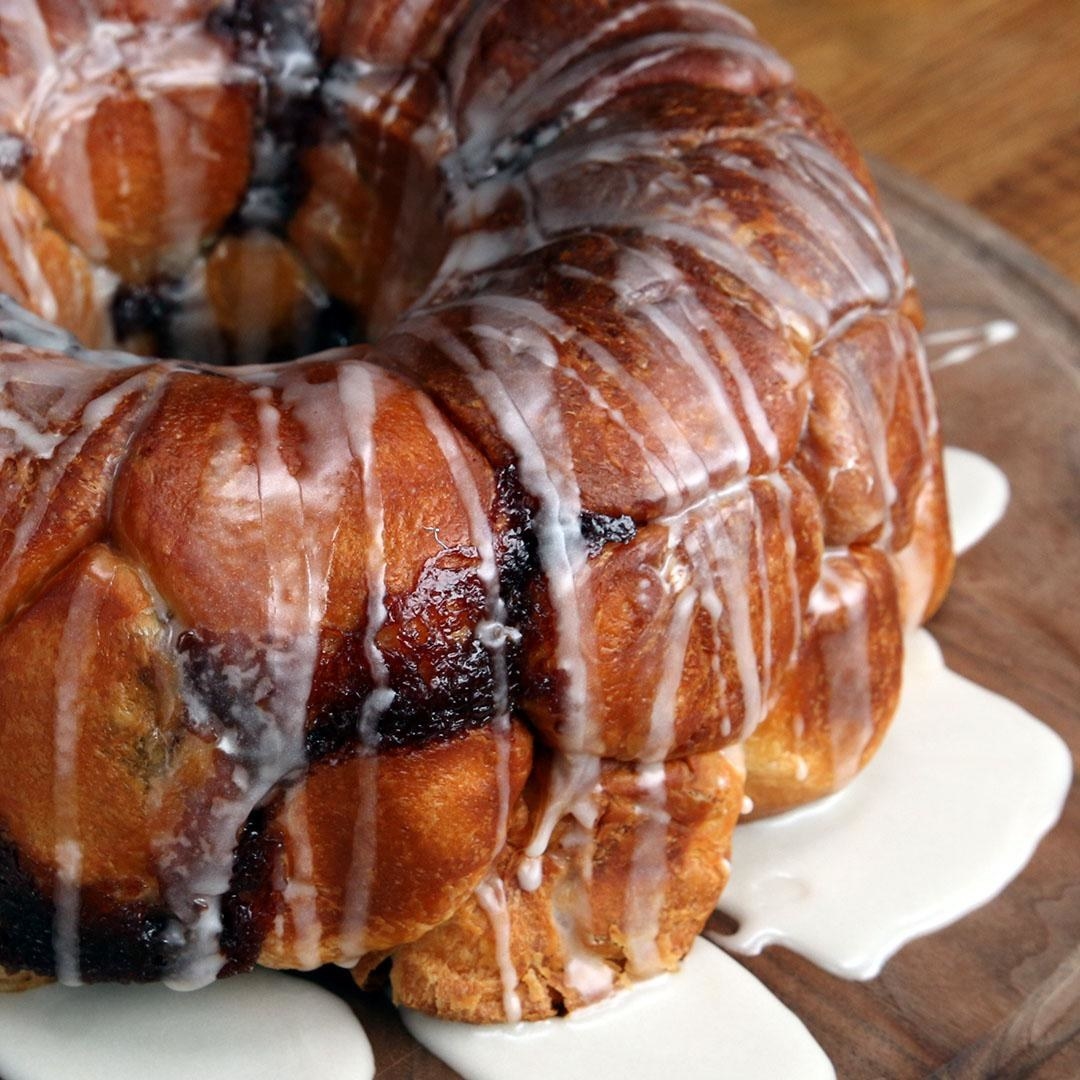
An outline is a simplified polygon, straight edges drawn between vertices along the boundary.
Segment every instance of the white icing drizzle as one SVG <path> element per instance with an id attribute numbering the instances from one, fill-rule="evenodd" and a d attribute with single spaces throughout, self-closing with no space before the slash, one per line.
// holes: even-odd
<path id="1" fill-rule="evenodd" d="M 555 889 L 552 900 L 552 919 L 560 940 L 563 963 L 563 976 L 568 987 L 575 992 L 585 1005 L 599 1001 L 613 993 L 615 972 L 590 948 L 588 934 L 591 916 L 588 886 L 591 882 L 593 857 L 595 848 L 594 821 L 588 825 L 574 823 L 559 841 L 571 863 L 568 875 Z"/>
<path id="2" fill-rule="evenodd" d="M 78 415 L 78 426 L 55 445 L 47 458 L 48 464 L 36 477 L 30 500 L 18 519 L 7 558 L 0 565 L 0 597 L 6 597 L 18 578 L 26 553 L 33 548 L 32 540 L 50 508 L 54 494 L 90 438 L 103 427 L 130 397 L 142 398 L 139 408 L 128 421 L 132 431 L 154 409 L 165 382 L 148 369 L 139 371 L 104 393 L 93 396 L 101 374 L 96 372 L 87 376 L 56 379 L 50 360 L 11 362 L 0 357 L 0 396 L 9 396 L 36 384 L 51 388 L 60 382 L 64 390 L 48 410 L 47 425 L 62 428 Z M 51 440 L 56 433 L 41 433 L 22 446 L 38 457 L 46 439 Z"/>
<path id="3" fill-rule="evenodd" d="M 51 458 L 56 449 L 66 438 L 62 433 L 42 432 L 29 421 L 13 410 L 0 405 L 0 431 L 8 433 L 10 442 L 14 443 L 15 449 L 14 453 L 4 446 L 0 460 L 6 460 L 17 455 L 21 451 L 25 451 L 32 457 L 47 460 Z"/>
<path id="4" fill-rule="evenodd" d="M 237 701 L 232 708 L 238 727 L 224 726 L 216 738 L 216 747 L 230 773 L 222 791 L 211 784 L 201 798 L 203 812 L 173 837 L 159 840 L 158 861 L 165 884 L 164 895 L 177 921 L 172 934 L 183 946 L 166 982 L 175 989 L 197 989 L 214 980 L 227 962 L 218 945 L 223 928 L 222 901 L 230 887 L 235 849 L 242 828 L 252 811 L 266 799 L 286 775 L 303 768 L 303 716 L 298 717 L 287 699 L 303 688 L 303 672 L 291 647 L 306 631 L 300 622 L 301 603 L 290 592 L 297 580 L 303 581 L 307 570 L 297 563 L 297 550 L 275 552 L 266 535 L 268 518 L 272 524 L 275 513 L 294 518 L 299 491 L 282 458 L 279 443 L 280 416 L 269 388 L 259 387 L 252 392 L 259 424 L 259 440 L 256 450 L 256 505 L 263 522 L 263 537 L 270 574 L 267 602 L 267 636 L 262 661 L 274 685 L 267 704 Z M 197 700 L 188 702 L 188 711 L 196 714 L 205 707 Z M 248 660 L 257 673 L 260 658 L 254 651 Z M 187 832 L 193 829 L 199 832 L 198 844 Z M 300 529 L 292 534 L 303 536 L 301 511 Z"/>
<path id="5" fill-rule="evenodd" d="M 66 986 L 80 985 L 79 932 L 82 855 L 79 816 L 78 748 L 80 722 L 81 688 L 88 644 L 96 639 L 96 626 L 102 601 L 111 583 L 111 577 L 104 577 L 96 564 L 91 561 L 73 591 L 58 648 L 56 663 L 54 770 L 55 840 L 56 878 L 53 897 L 55 909 L 53 941 L 57 980 Z"/>
<path id="6" fill-rule="evenodd" d="M 979 325 L 926 332 L 924 339 L 930 359 L 929 365 L 931 370 L 938 370 L 974 359 L 999 346 L 1014 340 L 1018 336 L 1019 328 L 1016 323 L 1004 318 L 995 318 Z"/>
<path id="7" fill-rule="evenodd" d="M 1060 737 L 1021 708 L 948 670 L 932 637 L 923 629 L 907 637 L 902 699 L 887 738 L 868 767 L 837 795 L 772 819 L 738 827 L 734 842 L 734 874 L 719 907 L 740 923 L 736 933 L 716 939 L 725 947 L 753 955 L 772 942 L 785 945 L 839 976 L 863 979 L 874 977 L 889 958 L 908 941 L 953 922 L 995 896 L 1024 868 L 1037 843 L 1059 817 L 1072 775 L 1071 755 Z M 977 455 L 949 447 L 945 455 L 948 491 L 965 493 L 950 504 L 955 539 L 960 553 L 977 543 L 1001 517 L 1009 489 L 999 470 Z M 863 869 L 856 877 L 847 870 L 854 864 Z"/>
<path id="8" fill-rule="evenodd" d="M 640 302 L 636 311 L 658 331 L 669 351 L 673 348 L 675 356 L 685 364 L 703 390 L 705 399 L 711 404 L 718 429 L 724 432 L 724 441 L 733 460 L 722 464 L 717 471 L 726 482 L 733 474 L 737 476 L 745 475 L 749 468 L 750 452 L 746 437 L 738 422 L 718 369 L 699 338 L 694 341 L 693 332 L 677 322 L 679 315 L 688 315 L 688 307 L 700 315 L 704 308 L 692 300 L 684 279 L 671 262 L 639 252 L 628 252 L 626 258 L 629 263 L 636 254 L 653 271 L 661 270 L 659 281 L 667 284 L 671 302 L 662 299 L 656 303 Z M 626 291 L 630 290 L 643 298 L 647 291 L 637 274 L 626 278 L 629 268 L 625 264 L 615 281 L 616 289 L 627 299 Z M 766 443 L 775 446 L 775 437 L 770 432 L 763 436 Z M 719 332 L 714 323 L 710 329 Z"/>
<path id="9" fill-rule="evenodd" d="M 542 884 L 545 858 L 556 826 L 566 818 L 565 829 L 551 857 L 565 864 L 565 873 L 553 890 L 551 901 L 551 921 L 560 941 L 565 982 L 587 1003 L 602 999 L 611 992 L 614 981 L 613 970 L 589 949 L 587 941 L 591 907 L 588 890 L 591 880 L 593 855 L 596 841 L 595 828 L 599 811 L 597 800 L 601 778 L 601 759 L 592 754 L 566 754 L 557 752 L 553 756 L 547 792 L 517 872 L 518 884 L 524 891 L 534 891 Z"/>
<path id="10" fill-rule="evenodd" d="M 525 850 L 526 861 L 522 865 L 520 876 L 521 888 L 531 892 L 540 885 L 536 865 L 528 860 L 538 860 L 548 848 L 555 827 L 563 817 L 569 814 L 582 824 L 591 829 L 596 813 L 595 797 L 600 776 L 600 759 L 594 755 L 555 753 L 550 772 L 549 788 L 543 805 L 544 809 L 536 824 L 529 844 Z"/>
<path id="11" fill-rule="evenodd" d="M 414 45 L 414 34 L 417 25 L 427 12 L 430 6 L 429 0 L 403 0 L 395 5 L 389 21 L 389 25 L 384 32 L 387 38 L 388 47 L 396 53 L 408 53 Z M 355 13 L 351 13 L 352 19 L 357 17 Z"/>
<path id="12" fill-rule="evenodd" d="M 889 461 L 888 418 L 876 396 L 870 373 L 853 364 L 844 364 L 839 369 L 849 389 L 856 423 L 862 428 L 870 458 L 866 465 L 870 466 L 881 509 L 881 536 L 879 544 L 887 547 L 892 539 L 893 529 L 892 512 L 898 497 L 898 491 L 892 477 Z"/>
<path id="13" fill-rule="evenodd" d="M 784 543 L 787 571 L 787 584 L 791 600 L 788 610 L 793 626 L 791 656 L 777 658 L 785 667 L 798 648 L 802 635 L 803 614 L 797 570 L 798 560 L 792 513 L 792 492 L 789 484 L 782 473 L 776 471 L 767 478 L 777 497 L 780 513 L 780 530 Z"/>
<path id="14" fill-rule="evenodd" d="M 522 1019 L 522 1010 L 520 998 L 517 992 L 519 981 L 511 953 L 511 926 L 504 883 L 501 879 L 492 876 L 476 887 L 475 894 L 480 906 L 488 916 L 494 940 L 496 960 L 503 989 L 503 1007 L 507 1022 L 516 1023 Z"/>
<path id="15" fill-rule="evenodd" d="M 302 367 L 280 373 L 281 407 L 268 386 L 256 385 L 251 392 L 259 423 L 255 492 L 248 491 L 261 521 L 269 585 L 262 662 L 273 689 L 263 705 L 252 703 L 240 716 L 241 731 L 256 738 L 254 747 L 241 746 L 229 727 L 218 737 L 218 750 L 234 764 L 228 791 L 218 792 L 206 810 L 201 857 L 192 862 L 185 857 L 183 832 L 176 843 L 164 847 L 160 857 L 171 885 L 166 896 L 186 931 L 184 954 L 170 978 L 171 986 L 197 986 L 214 977 L 224 961 L 217 948 L 221 930 L 220 902 L 229 885 L 237 836 L 248 816 L 280 786 L 300 774 L 305 764 L 304 738 L 308 704 L 320 651 L 320 629 L 326 606 L 333 528 L 344 491 L 345 474 L 353 466 L 349 451 L 369 469 L 371 465 L 370 427 L 375 402 L 370 380 L 383 377 L 361 364 L 340 365 L 337 381 L 314 386 L 307 382 Z M 297 966 L 317 967 L 322 928 L 311 883 L 310 849 L 305 816 L 294 804 L 285 816 L 296 879 L 285 895 L 297 937 Z M 295 476 L 282 457 L 280 428 L 284 406 L 303 429 L 304 468 Z M 373 540 L 373 572 L 378 586 L 385 560 L 380 544 Z M 381 609 L 381 586 L 376 588 L 374 606 Z M 375 628 L 366 629 L 373 649 Z"/>
<path id="16" fill-rule="evenodd" d="M 675 420 L 642 380 L 633 376 L 605 349 L 538 303 L 516 297 L 486 292 L 482 301 L 484 310 L 495 309 L 501 321 L 508 316 L 518 326 L 533 324 L 550 336 L 551 343 L 542 347 L 548 353 L 552 368 L 558 368 L 560 376 L 572 378 L 584 388 L 590 402 L 620 427 L 638 448 L 652 476 L 664 492 L 667 506 L 673 509 L 705 489 L 708 478 L 703 461 Z M 646 418 L 656 438 L 648 440 L 649 431 L 639 431 L 627 419 L 624 412 L 613 407 L 598 388 L 561 361 L 553 345 L 571 342 L 579 344 L 602 372 L 628 394 Z"/>
<path id="17" fill-rule="evenodd" d="M 833 245 L 829 250 L 841 259 L 844 252 L 870 246 L 878 263 L 867 262 L 860 268 L 850 267 L 853 281 L 865 300 L 872 304 L 898 303 L 909 286 L 909 276 L 891 228 L 877 207 L 872 196 L 848 168 L 820 143 L 801 132 L 796 132 L 790 138 L 790 144 L 795 153 L 794 160 L 846 214 L 851 216 L 857 229 L 845 229 L 842 224 L 842 214 L 838 222 L 840 231 L 832 237 Z M 804 195 L 800 192 L 793 200 L 796 206 L 802 205 Z"/>
<path id="18" fill-rule="evenodd" d="M 722 594 L 743 697 L 743 738 L 748 737 L 763 717 L 763 685 L 753 640 L 753 626 L 749 602 L 750 578 L 749 538 L 746 534 L 747 514 L 735 512 L 730 515 L 730 526 L 718 515 L 709 515 L 705 522 L 704 533 L 705 551 Z M 753 500 L 750 492 L 746 489 L 737 496 L 746 501 Z"/>
<path id="19" fill-rule="evenodd" d="M 487 406 L 505 440 L 515 450 L 520 484 L 539 503 L 533 521 L 539 557 L 555 619 L 557 666 L 563 678 L 561 698 L 566 723 L 562 745 L 573 753 L 590 750 L 588 670 L 584 658 L 593 646 L 587 598 L 577 589 L 588 553 L 582 536 L 580 492 L 548 373 L 556 360 L 549 339 L 482 323 L 471 328 L 482 343 L 483 360 L 442 324 L 422 322 L 410 327 L 410 332 L 431 339 L 464 373 Z"/>
<path id="20" fill-rule="evenodd" d="M 70 219 L 78 246 L 95 261 L 106 261 L 110 254 L 97 203 L 100 196 L 92 177 L 89 121 L 99 107 L 116 94 L 117 79 L 126 81 L 135 97 L 147 104 L 155 130 L 154 152 L 170 161 L 161 173 L 168 188 L 165 213 L 159 222 L 165 244 L 156 264 L 178 274 L 193 260 L 202 235 L 210 169 L 217 165 L 215 152 L 198 140 L 188 141 L 192 116 L 185 117 L 169 95 L 215 89 L 252 77 L 249 71 L 231 62 L 224 51 L 196 20 L 169 25 L 90 18 L 82 37 L 56 52 L 35 2 L 20 0 L 24 41 L 34 54 L 30 73 L 33 88 L 14 95 L 20 104 L 15 129 L 30 136 L 42 158 L 49 163 L 63 153 L 63 176 L 58 180 L 56 167 L 50 170 L 50 190 Z M 118 146 L 114 161 L 120 173 L 118 195 L 121 201 L 133 194 L 126 155 Z M 74 119 L 88 126 L 83 139 L 73 141 L 68 135 Z"/>
<path id="21" fill-rule="evenodd" d="M 799 1020 L 742 966 L 705 941 L 699 938 L 677 974 L 660 976 L 614 996 L 611 1000 L 561 1018 L 531 1023 L 478 1026 L 441 1021 L 407 1009 L 401 1011 L 403 1022 L 416 1039 L 468 1080 L 504 1080 L 508 1075 L 523 1080 L 589 1080 L 614 1074 L 632 1076 L 637 1080 L 664 1080 L 672 1076 L 694 1080 L 714 1080 L 719 1075 L 755 1080 L 790 1077 L 802 1080 L 825 1080 L 835 1075 L 828 1059 Z"/>
<path id="22" fill-rule="evenodd" d="M 634 978 L 647 978 L 664 970 L 658 946 L 661 916 L 669 873 L 666 846 L 670 816 L 666 809 L 667 793 L 665 764 L 660 761 L 636 765 L 638 796 L 636 808 L 638 817 L 637 835 L 627 882 L 624 913 L 628 973 Z"/>
<path id="23" fill-rule="evenodd" d="M 520 640 L 520 631 L 507 625 L 507 613 L 501 592 L 494 533 L 481 499 L 480 493 L 457 436 L 428 398 L 417 393 L 415 401 L 449 469 L 457 493 L 468 518 L 470 535 L 478 556 L 476 572 L 484 587 L 486 602 L 485 618 L 476 629 L 477 638 L 489 654 L 493 680 L 494 728 L 498 741 L 497 777 L 499 805 L 496 834 L 496 852 L 501 849 L 505 841 L 510 812 L 510 698 L 506 651 L 508 642 Z"/>
<path id="24" fill-rule="evenodd" d="M 23 294 L 26 300 L 39 314 L 50 322 L 55 321 L 59 313 L 59 304 L 55 293 L 45 274 L 29 229 L 21 224 L 17 210 L 17 186 L 12 183 L 0 183 L 0 240 L 3 246 L 3 253 L 15 263 L 10 269 L 6 260 L 0 256 L 0 285 L 13 294 Z"/>
<path id="25" fill-rule="evenodd" d="M 699 594 L 696 588 L 686 583 L 676 598 L 667 635 L 667 640 L 651 710 L 648 738 L 638 757 L 644 762 L 662 762 L 667 758 L 675 738 L 674 724 L 677 708 L 677 697 L 694 617 L 699 602 Z"/>
<path id="26" fill-rule="evenodd" d="M 348 863 L 346 887 L 339 933 L 338 956 L 333 961 L 340 966 L 351 970 L 366 953 L 366 934 L 376 865 L 378 834 L 374 826 L 377 820 L 379 763 L 376 751 L 366 748 L 360 751 L 357 760 L 358 772 L 355 813 L 352 832 L 352 849 Z"/>
<path id="27" fill-rule="evenodd" d="M 616 39 L 613 31 L 654 5 L 635 6 L 564 44 L 507 95 L 501 71 L 482 82 L 469 101 L 463 103 L 463 125 L 470 134 L 462 146 L 463 159 L 485 160 L 497 150 L 501 139 L 529 129 L 562 108 L 579 122 L 602 107 L 631 78 L 689 51 L 713 51 L 720 57 L 736 55 L 743 60 L 755 62 L 779 83 L 790 79 L 791 69 L 771 48 L 752 36 L 729 32 L 733 28 L 726 8 L 716 6 L 712 12 L 720 29 L 674 29 Z M 454 99 L 461 101 L 460 80 L 477 44 L 466 28 L 448 70 Z M 492 13 L 491 4 L 478 8 L 477 27 Z M 611 44 L 602 44 L 605 38 L 615 38 Z"/>
<path id="28" fill-rule="evenodd" d="M 846 784 L 859 769 L 863 752 L 874 732 L 869 646 L 870 640 L 866 601 L 868 590 L 866 579 L 846 554 L 837 557 L 827 553 L 822 562 L 820 579 L 811 593 L 808 608 L 808 615 L 823 617 L 838 610 L 845 611 L 846 622 L 841 632 L 824 634 L 821 642 L 827 724 L 832 746 L 833 775 L 836 785 Z"/>
<path id="29" fill-rule="evenodd" d="M 360 784 L 353 833 L 353 844 L 341 925 L 343 962 L 358 960 L 363 954 L 368 912 L 373 884 L 378 840 L 377 830 L 378 720 L 395 696 L 389 686 L 389 672 L 376 637 L 386 618 L 385 597 L 386 563 L 382 498 L 375 466 L 374 426 L 377 403 L 377 378 L 385 377 L 363 365 L 347 364 L 338 373 L 342 408 L 348 427 L 348 443 L 354 459 L 362 465 L 364 516 L 367 528 L 367 608 L 363 645 L 374 687 L 362 706 L 359 732 L 361 743 Z"/>
<path id="30" fill-rule="evenodd" d="M 753 573 L 748 573 L 748 584 L 751 588 L 756 586 L 760 594 L 761 628 L 761 643 L 759 653 L 759 682 L 762 719 L 766 713 L 766 707 L 770 700 L 774 662 L 773 649 L 773 602 L 768 557 L 766 549 L 767 539 L 759 501 L 756 497 L 751 500 L 752 526 L 754 554 Z"/>
<path id="31" fill-rule="evenodd" d="M 279 879 L 275 883 L 281 894 L 293 926 L 294 936 L 291 953 L 297 970 L 313 970 L 323 963 L 321 950 L 323 927 L 318 911 L 318 891 L 308 817 L 308 806 L 305 786 L 299 785 L 289 789 L 285 795 L 283 808 L 278 820 L 288 839 L 289 857 L 289 872 L 286 880 Z M 285 936 L 284 918 L 280 914 L 279 936 Z"/>

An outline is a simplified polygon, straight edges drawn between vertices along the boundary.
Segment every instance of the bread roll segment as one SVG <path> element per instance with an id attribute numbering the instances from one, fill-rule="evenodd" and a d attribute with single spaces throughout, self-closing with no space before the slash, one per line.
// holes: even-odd
<path id="1" fill-rule="evenodd" d="M 731 834 L 742 804 L 742 772 L 718 751 L 650 765 L 633 766 L 611 761 L 595 762 L 596 794 L 555 826 L 543 855 L 529 858 L 529 844 L 541 822 L 551 776 L 538 769 L 517 814 L 505 849 L 482 886 L 448 920 L 415 943 L 396 949 L 390 978 L 396 1002 L 446 1018 L 480 1023 L 541 1019 L 595 1003 L 616 989 L 676 967 L 707 920 L 727 879 Z"/>
<path id="2" fill-rule="evenodd" d="M 474 0 L 98 0 L 80 5 L 12 0 L 0 26 L 0 290 L 74 339 L 2 304 L 0 355 L 0 747 L 24 766 L 0 800 L 0 970 L 5 984 L 116 979 L 198 986 L 254 966 L 352 965 L 361 981 L 387 957 L 399 1002 L 473 1023 L 558 1015 L 678 963 L 717 901 L 745 788 L 760 815 L 800 805 L 846 784 L 880 745 L 897 703 L 904 634 L 940 604 L 953 568 L 936 412 L 920 340 L 918 298 L 865 166 L 847 136 L 742 17 L 713 0 Z"/>

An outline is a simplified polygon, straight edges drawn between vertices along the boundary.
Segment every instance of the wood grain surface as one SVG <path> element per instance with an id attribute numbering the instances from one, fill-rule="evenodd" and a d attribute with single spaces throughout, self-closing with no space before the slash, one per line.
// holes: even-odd
<path id="1" fill-rule="evenodd" d="M 732 0 L 797 67 L 801 80 L 817 92 L 848 125 L 861 147 L 926 180 L 941 191 L 976 208 L 1019 237 L 1075 281 L 1080 281 L 1080 2 L 1076 0 Z"/>
<path id="2" fill-rule="evenodd" d="M 1022 704 L 1065 736 L 1080 772 L 1080 357 L 1080 291 L 986 219 L 880 162 L 874 166 L 892 219 L 920 283 L 931 327 L 980 326 L 992 319 L 1009 318 L 1020 327 L 1017 338 L 965 364 L 944 368 L 935 378 L 947 442 L 980 452 L 1003 467 L 1014 493 L 1003 523 L 960 560 L 953 590 L 931 627 L 952 669 Z M 773 947 L 744 964 L 799 1015 L 830 1056 L 842 1080 L 909 1078 L 1076 1080 L 1080 1075 L 1080 788 L 1075 779 L 1062 821 L 1040 846 L 1028 867 L 997 899 L 952 926 L 908 945 L 870 983 L 844 982 L 782 948 Z M 457 1075 L 411 1041 L 390 1005 L 379 996 L 355 994 L 344 972 L 318 976 L 350 1000 L 372 1038 L 380 1080 L 446 1080 Z M 622 1064 L 614 1062 L 611 1077 L 634 1079 Z"/>

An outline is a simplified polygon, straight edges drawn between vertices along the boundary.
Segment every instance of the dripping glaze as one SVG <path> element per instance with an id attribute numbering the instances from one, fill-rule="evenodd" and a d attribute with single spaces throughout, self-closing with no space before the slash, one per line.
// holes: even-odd
<path id="1" fill-rule="evenodd" d="M 263 960 L 307 970 L 328 962 L 359 968 L 400 946 L 422 957 L 425 937 L 478 907 L 493 952 L 494 1010 L 511 1017 L 584 1004 L 673 966 L 693 935 L 670 925 L 680 883 L 668 859 L 699 844 L 719 891 L 744 777 L 732 759 L 780 704 L 815 628 L 849 610 L 845 632 L 823 644 L 825 693 L 869 675 L 872 590 L 850 563 L 857 544 L 910 602 L 894 618 L 917 624 L 947 573 L 946 557 L 913 549 L 921 501 L 940 500 L 936 417 L 904 259 L 870 192 L 779 56 L 736 13 L 705 0 L 642 0 L 594 15 L 519 72 L 490 43 L 557 29 L 499 2 L 356 5 L 331 39 L 305 3 L 236 2 L 204 20 L 101 20 L 83 33 L 56 27 L 34 0 L 16 0 L 12 73 L 0 85 L 3 123 L 30 151 L 5 172 L 0 218 L 0 286 L 42 318 L 78 323 L 84 344 L 19 317 L 1 355 L 0 446 L 33 481 L 0 572 L 14 614 L 34 610 L 35 549 L 52 535 L 54 504 L 109 436 L 117 443 L 87 489 L 106 492 L 89 531 L 137 570 L 162 633 L 161 664 L 174 674 L 179 748 L 146 802 L 167 821 L 150 845 L 160 928 L 153 977 L 195 988 Z M 398 870 L 382 829 L 397 762 L 476 733 L 489 737 L 492 814 L 440 909 L 393 937 L 378 891 Z M 44 902 L 53 910 L 52 967 L 65 982 L 79 981 L 88 802 L 75 765 L 88 728 L 80 712 L 78 652 L 101 590 L 92 573 L 80 580 L 65 614 L 52 714 L 57 832 Z M 143 119 L 148 159 L 183 145 L 184 166 L 159 177 L 169 200 L 131 251 L 118 246 L 115 207 L 133 216 L 145 178 L 117 145 L 118 175 L 102 181 L 92 125 L 119 101 Z M 468 683 L 435 739 L 402 732 L 425 676 L 406 649 L 414 632 L 444 646 Z M 213 442 L 153 512 L 114 493 L 180 477 L 153 457 L 196 415 Z M 392 437 L 413 473 L 412 503 L 439 487 L 449 501 L 426 519 L 408 586 L 395 560 L 410 517 L 386 451 Z M 335 768 L 350 776 L 337 897 L 322 875 L 330 860 L 316 784 Z M 867 688 L 844 699 L 854 735 L 831 755 L 834 783 L 851 778 L 883 721 Z M 330 271 L 337 263 L 304 229 L 345 222 L 366 197 L 346 298 Z M 552 944 L 551 972 L 524 971 L 515 913 L 532 902 Z M 605 816 L 629 807 L 618 888 L 602 891 Z M 250 314 L 277 301 L 270 254 L 295 273 L 282 340 Z M 408 604 L 455 573 L 460 620 L 443 626 L 435 599 L 419 617 Z M 355 164 L 338 202 L 306 164 L 320 152 Z M 41 244 L 58 242 L 84 291 L 58 289 Z M 252 136 L 235 163 L 211 121 L 218 108 Z M 618 933 L 605 954 L 593 926 L 606 895 L 618 893 Z M 628 676 L 606 636 L 619 617 L 641 662 Z M 711 768 L 710 816 L 694 820 L 684 804 Z M 212 567 L 201 591 L 172 575 L 184 556 L 191 576 Z M 183 536 L 159 524 L 175 503 L 185 507 Z M 539 762 L 527 787 L 519 740 L 527 739 Z M 538 978 L 552 983 L 539 1005 L 525 997 Z M 141 362 L 124 348 L 187 358 Z M 270 364 L 330 344 L 344 350 Z M 75 293 L 96 303 L 67 312 Z M 837 428 L 822 400 L 851 423 Z"/>

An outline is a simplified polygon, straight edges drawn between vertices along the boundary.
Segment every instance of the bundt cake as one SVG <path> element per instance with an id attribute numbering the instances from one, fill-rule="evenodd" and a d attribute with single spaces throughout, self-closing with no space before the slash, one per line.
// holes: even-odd
<path id="1" fill-rule="evenodd" d="M 10 982 L 125 980 L 195 986 L 253 967 L 350 966 L 360 981 L 388 958 L 398 1001 L 470 1022 L 551 1016 L 679 963 L 727 880 L 730 835 L 748 794 L 758 814 L 793 807 L 842 786 L 874 753 L 897 703 L 904 633 L 939 604 L 952 569 L 939 440 L 912 283 L 861 159 L 837 124 L 739 15 L 710 0 L 5 0 L 0 16 L 0 672 L 0 963 Z"/>

